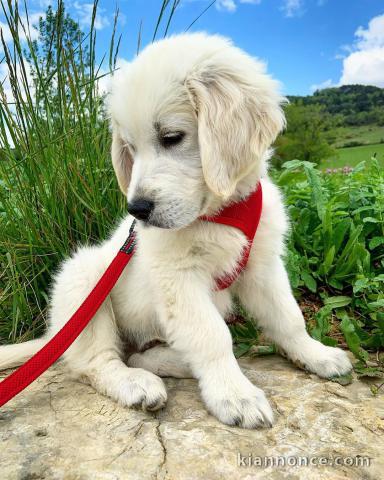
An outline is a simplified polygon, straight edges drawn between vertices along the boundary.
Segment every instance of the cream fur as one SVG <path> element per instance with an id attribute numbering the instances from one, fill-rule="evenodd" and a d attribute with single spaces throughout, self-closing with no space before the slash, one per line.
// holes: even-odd
<path id="1" fill-rule="evenodd" d="M 120 186 L 130 203 L 140 196 L 155 201 L 155 208 L 147 224 L 137 222 L 138 243 L 137 252 L 108 298 L 91 323 L 65 354 L 66 365 L 75 375 L 88 381 L 100 392 L 127 406 L 139 405 L 152 411 L 165 405 L 167 396 L 164 384 L 157 375 L 192 376 L 198 379 L 202 397 L 209 411 L 224 423 L 249 428 L 273 424 L 273 413 L 264 392 L 250 382 L 242 372 L 232 352 L 232 339 L 223 318 L 231 308 L 231 296 L 235 293 L 271 339 L 294 361 L 323 377 L 344 374 L 352 368 L 346 354 L 341 349 L 326 347 L 307 334 L 301 312 L 293 297 L 281 256 L 288 224 L 280 193 L 266 175 L 271 144 L 285 125 L 277 83 L 266 74 L 262 64 L 245 54 L 221 37 L 202 34 L 178 35 L 150 45 L 131 63 L 115 75 L 108 104 L 113 132 L 112 160 Z M 81 303 L 125 240 L 133 218 L 128 215 L 109 239 L 99 246 L 82 248 L 64 263 L 55 280 L 51 301 L 50 324 L 46 339 L 57 332 Z M 226 291 L 214 292 L 214 278 L 234 269 L 247 239 L 235 228 L 198 221 L 198 216 L 215 212 L 228 203 L 247 196 L 260 179 L 262 183 L 264 201 L 261 220 L 245 273 Z M 38 342 L 0 348 L 0 367 L 5 368 L 31 355 L 42 343 Z M 127 365 L 124 360 L 123 340 L 127 339 L 139 348 L 156 337 L 169 344 L 131 355 Z M 167 131 L 183 131 L 185 135 L 181 143 L 169 148 L 162 148 L 159 138 Z"/>

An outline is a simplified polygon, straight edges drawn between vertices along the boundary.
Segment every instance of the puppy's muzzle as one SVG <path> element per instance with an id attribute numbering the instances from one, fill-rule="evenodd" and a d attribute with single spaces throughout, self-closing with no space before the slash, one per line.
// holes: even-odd
<path id="1" fill-rule="evenodd" d="M 134 200 L 128 204 L 128 212 L 137 219 L 144 221 L 148 221 L 149 218 L 155 206 L 153 201 L 143 198 L 134 199 Z"/>

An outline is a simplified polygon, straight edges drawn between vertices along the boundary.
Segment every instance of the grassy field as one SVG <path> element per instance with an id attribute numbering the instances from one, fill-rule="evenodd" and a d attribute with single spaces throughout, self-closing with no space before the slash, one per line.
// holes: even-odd
<path id="1" fill-rule="evenodd" d="M 334 148 L 342 148 L 350 142 L 358 142 L 362 144 L 376 144 L 384 141 L 384 126 L 374 125 L 362 125 L 364 126 L 346 127 L 340 127 L 337 131 L 337 137 L 333 144 Z"/>
<path id="2" fill-rule="evenodd" d="M 362 161 L 369 159 L 376 153 L 376 158 L 378 159 L 379 165 L 384 166 L 384 142 L 379 144 L 375 144 L 344 148 L 340 148 L 337 150 L 337 154 L 322 162 L 321 167 L 324 168 L 338 168 L 346 166 L 354 167 L 355 166 Z"/>

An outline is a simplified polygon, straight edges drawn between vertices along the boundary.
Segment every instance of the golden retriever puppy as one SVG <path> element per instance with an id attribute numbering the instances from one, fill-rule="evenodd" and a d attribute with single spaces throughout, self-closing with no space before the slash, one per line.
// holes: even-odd
<path id="1" fill-rule="evenodd" d="M 138 218 L 136 253 L 107 299 L 90 324 L 64 356 L 67 367 L 80 378 L 85 378 L 99 391 L 125 406 L 140 406 L 153 411 L 164 406 L 168 395 L 160 376 L 192 376 L 197 379 L 206 408 L 222 422 L 247 428 L 272 425 L 273 412 L 262 390 L 252 384 L 242 372 L 233 354 L 231 336 L 223 318 L 231 309 L 232 297 L 235 293 L 268 336 L 290 359 L 322 377 L 345 374 L 352 368 L 346 353 L 339 349 L 325 346 L 308 335 L 302 314 L 292 294 L 282 257 L 288 223 L 278 188 L 267 177 L 267 166 L 271 145 L 286 123 L 281 106 L 285 99 L 279 93 L 277 83 L 265 73 L 263 65 L 220 37 L 199 33 L 174 36 L 148 46 L 138 57 L 115 74 L 108 103 L 113 133 L 112 161 L 120 187 L 127 199 L 129 213 L 110 238 L 99 246 L 82 248 L 64 263 L 55 280 L 51 301 L 50 326 L 44 339 L 0 348 L 0 368 L 8 367 L 28 358 L 69 319 L 92 288 L 125 240 L 134 217 Z M 246 268 L 229 289 L 215 291 L 215 279 L 235 269 L 246 243 L 244 234 L 235 228 L 199 220 L 202 215 L 211 215 L 231 203 L 247 197 L 261 180 L 263 191 L 262 215 Z M 161 339 L 167 343 L 132 355 L 124 362 L 123 342 L 127 339 L 139 348 L 153 339 Z"/>

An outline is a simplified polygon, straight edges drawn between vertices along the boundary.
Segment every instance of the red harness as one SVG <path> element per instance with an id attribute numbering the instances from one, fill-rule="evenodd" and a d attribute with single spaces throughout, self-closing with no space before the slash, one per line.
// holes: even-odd
<path id="1" fill-rule="evenodd" d="M 30 384 L 54 363 L 69 347 L 86 327 L 110 292 L 133 255 L 135 250 L 135 234 L 133 222 L 127 239 L 99 281 L 75 313 L 56 335 L 40 350 L 25 363 L 0 383 L 0 407 L 6 403 Z M 217 215 L 212 217 L 202 216 L 201 220 L 228 225 L 237 228 L 243 232 L 248 240 L 248 244 L 244 249 L 236 270 L 232 274 L 216 279 L 217 291 L 229 287 L 245 267 L 247 263 L 254 236 L 259 223 L 262 207 L 262 189 L 260 183 L 257 189 L 245 200 L 225 208 Z"/>

